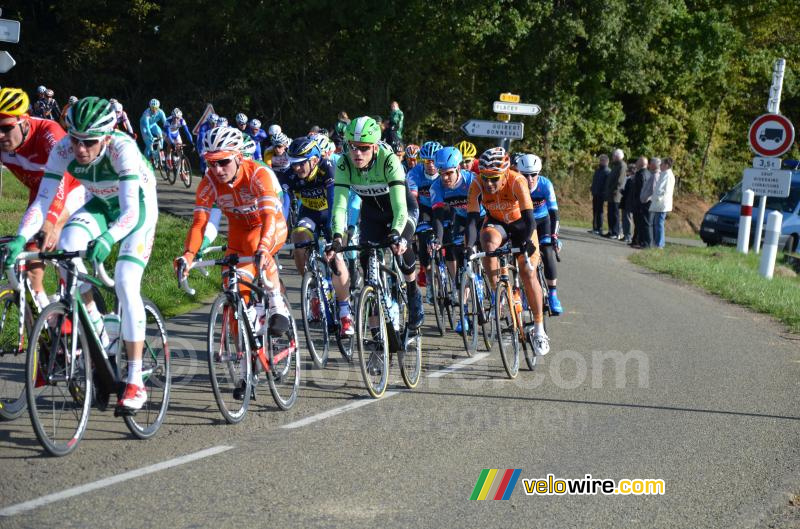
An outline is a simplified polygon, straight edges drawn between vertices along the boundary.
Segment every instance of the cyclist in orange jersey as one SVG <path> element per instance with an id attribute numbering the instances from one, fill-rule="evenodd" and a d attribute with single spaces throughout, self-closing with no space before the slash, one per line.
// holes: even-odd
<path id="1" fill-rule="evenodd" d="M 502 147 L 494 147 L 484 152 L 479 159 L 479 179 L 473 180 L 469 192 L 467 208 L 469 219 L 465 243 L 468 253 L 475 243 L 477 236 L 477 225 L 480 218 L 480 205 L 486 209 L 486 216 L 480 231 L 480 239 L 483 250 L 488 252 L 496 250 L 510 240 L 512 247 L 523 249 L 524 253 L 517 256 L 518 269 L 534 320 L 533 348 L 537 355 L 546 355 L 550 347 L 543 323 L 543 294 L 537 277 L 536 268 L 539 259 L 534 212 L 527 181 L 522 175 L 510 169 L 509 156 Z M 484 265 L 491 285 L 493 289 L 500 274 L 497 258 L 484 258 Z"/>
<path id="2" fill-rule="evenodd" d="M 269 303 L 268 322 L 270 332 L 277 335 L 287 332 L 290 327 L 290 314 L 281 294 L 277 264 L 273 258 L 286 241 L 287 227 L 283 216 L 279 190 L 270 168 L 251 159 L 245 159 L 241 153 L 243 142 L 242 132 L 232 127 L 218 127 L 211 130 L 203 139 L 204 147 L 203 155 L 209 168 L 197 188 L 193 222 L 186 239 L 184 255 L 175 260 L 183 259 L 189 268 L 202 243 L 204 231 L 213 205 L 217 205 L 227 217 L 229 227 L 228 232 L 227 253 L 243 256 L 254 255 L 254 262 L 238 266 L 252 279 L 264 270 L 271 285 L 267 290 Z M 249 303 L 249 290 L 242 284 L 240 289 L 245 301 Z"/>

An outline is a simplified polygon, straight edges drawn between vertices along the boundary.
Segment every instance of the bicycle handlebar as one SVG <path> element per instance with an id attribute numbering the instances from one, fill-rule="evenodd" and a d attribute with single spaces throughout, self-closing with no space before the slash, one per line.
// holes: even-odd
<path id="1" fill-rule="evenodd" d="M 59 251 L 42 252 L 40 251 L 22 252 L 17 256 L 16 261 L 39 260 L 62 261 L 77 258 L 84 259 L 87 253 L 86 250 L 70 252 Z M 100 279 L 103 284 L 110 288 L 114 288 L 116 282 L 108 275 L 103 263 L 93 262 L 94 276 Z M 15 289 L 18 287 L 16 279 L 16 274 L 7 274 L 10 282 Z"/>

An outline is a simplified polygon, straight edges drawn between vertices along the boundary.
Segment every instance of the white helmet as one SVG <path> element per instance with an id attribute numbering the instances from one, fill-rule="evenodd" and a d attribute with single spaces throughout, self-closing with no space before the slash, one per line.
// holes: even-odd
<path id="1" fill-rule="evenodd" d="M 226 127 L 220 126 L 211 130 L 204 136 L 203 143 L 203 154 L 207 157 L 211 154 L 221 152 L 228 152 L 232 153 L 241 152 L 244 144 L 243 136 L 240 130 L 233 127 Z"/>
<path id="2" fill-rule="evenodd" d="M 329 138 L 323 134 L 317 134 L 315 139 L 320 150 L 323 156 L 327 158 L 335 151 L 335 145 L 331 142 Z"/>
<path id="3" fill-rule="evenodd" d="M 183 114 L 181 110 L 177 107 L 173 109 L 172 114 L 174 116 L 177 118 L 182 118 Z"/>
<path id="4" fill-rule="evenodd" d="M 223 117 L 219 117 L 217 125 L 219 127 L 228 127 L 228 122 L 227 118 Z"/>
<path id="5" fill-rule="evenodd" d="M 269 136 L 274 136 L 281 132 L 282 132 L 282 130 L 280 126 L 276 124 L 274 124 L 269 127 L 268 132 Z"/>
<path id="6" fill-rule="evenodd" d="M 46 87 L 42 85 L 41 85 L 37 87 L 37 93 L 40 95 L 45 93 L 46 91 Z"/>
<path id="7" fill-rule="evenodd" d="M 123 105 L 117 101 L 117 102 L 112 103 L 113 109 L 114 107 L 115 112 L 120 113 L 123 111 Z"/>
<path id="8" fill-rule="evenodd" d="M 272 145 L 275 146 L 282 145 L 287 147 L 291 144 L 291 140 L 285 133 L 280 132 L 272 137 L 271 140 Z"/>
<path id="9" fill-rule="evenodd" d="M 248 121 L 248 117 L 243 113 L 238 113 L 235 118 L 236 123 L 240 125 L 245 125 Z"/>
<path id="10" fill-rule="evenodd" d="M 78 100 L 79 99 L 75 96 L 70 96 L 68 100 L 68 102 L 70 105 L 76 103 Z M 112 105 L 113 107 L 113 104 Z"/>
<path id="11" fill-rule="evenodd" d="M 255 153 L 257 147 L 255 142 L 251 136 L 245 134 L 243 136 L 242 153 L 245 158 L 252 159 Z"/>
<path id="12" fill-rule="evenodd" d="M 219 117 L 216 113 L 212 113 L 207 117 L 207 122 L 211 124 L 212 125 L 217 125 L 219 121 Z"/>
<path id="13" fill-rule="evenodd" d="M 261 124 L 260 120 L 254 118 L 250 120 L 249 124 L 252 129 L 259 129 L 261 128 Z"/>
<path id="14" fill-rule="evenodd" d="M 520 173 L 527 174 L 540 174 L 542 167 L 541 159 L 537 155 L 531 154 L 522 154 L 517 161 L 517 169 Z"/>
<path id="15" fill-rule="evenodd" d="M 149 103 L 149 107 L 158 108 L 160 108 L 160 102 L 158 99 L 154 98 L 152 99 L 151 99 Z"/>

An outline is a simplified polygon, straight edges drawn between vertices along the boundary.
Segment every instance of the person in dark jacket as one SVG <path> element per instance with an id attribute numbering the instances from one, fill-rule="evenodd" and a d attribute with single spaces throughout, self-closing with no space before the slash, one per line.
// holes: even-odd
<path id="1" fill-rule="evenodd" d="M 637 160 L 635 167 L 635 172 L 633 177 L 632 202 L 633 200 L 634 231 L 632 241 L 630 244 L 633 247 L 640 247 L 643 245 L 645 220 L 643 211 L 648 211 L 644 210 L 640 198 L 645 181 L 645 174 L 647 170 L 648 160 L 645 156 L 640 156 Z"/>
<path id="2" fill-rule="evenodd" d="M 593 224 L 591 232 L 600 235 L 602 234 L 603 220 L 603 205 L 605 197 L 605 190 L 606 180 L 610 172 L 608 166 L 609 160 L 607 155 L 601 154 L 598 158 L 599 165 L 593 176 L 591 187 L 593 214 Z"/>
<path id="3" fill-rule="evenodd" d="M 607 210 L 608 216 L 609 232 L 603 236 L 615 239 L 622 239 L 619 212 L 619 204 L 622 198 L 622 190 L 625 184 L 626 172 L 626 166 L 624 160 L 624 152 L 620 149 L 615 149 L 612 154 L 612 161 L 610 165 L 610 173 L 606 181 L 605 192 L 605 199 L 608 203 Z"/>
<path id="4" fill-rule="evenodd" d="M 631 163 L 627 165 L 627 174 L 622 193 L 622 198 L 620 205 L 624 242 L 628 244 L 632 243 L 632 232 L 634 228 L 634 215 L 638 208 L 638 199 L 634 199 L 634 183 L 633 178 L 635 171 L 635 164 Z"/>

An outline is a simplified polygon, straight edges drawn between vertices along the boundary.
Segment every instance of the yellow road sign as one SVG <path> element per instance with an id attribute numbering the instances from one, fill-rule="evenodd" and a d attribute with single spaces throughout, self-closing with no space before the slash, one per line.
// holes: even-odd
<path id="1" fill-rule="evenodd" d="M 500 101 L 514 103 L 519 103 L 520 101 L 520 97 L 518 94 L 506 93 L 501 93 L 499 97 Z"/>
<path id="2" fill-rule="evenodd" d="M 509 115 L 511 114 L 499 113 L 497 115 L 497 120 L 500 121 L 510 121 L 511 116 Z"/>

